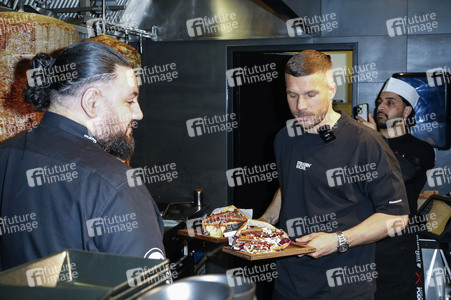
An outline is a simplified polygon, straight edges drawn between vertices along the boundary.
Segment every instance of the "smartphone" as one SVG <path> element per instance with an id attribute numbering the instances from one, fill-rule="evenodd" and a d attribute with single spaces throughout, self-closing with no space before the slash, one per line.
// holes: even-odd
<path id="1" fill-rule="evenodd" d="M 368 121 L 369 106 L 368 103 L 364 103 L 360 104 L 355 107 L 354 108 L 354 115 L 362 117 L 365 121 Z"/>

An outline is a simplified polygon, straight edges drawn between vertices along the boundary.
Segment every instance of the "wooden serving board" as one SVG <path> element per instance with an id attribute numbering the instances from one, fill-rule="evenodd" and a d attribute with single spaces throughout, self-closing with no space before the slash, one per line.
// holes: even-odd
<path id="1" fill-rule="evenodd" d="M 264 253 L 258 254 L 253 254 L 241 251 L 234 250 L 229 246 L 223 246 L 222 251 L 241 258 L 252 261 L 257 260 L 275 258 L 290 256 L 311 253 L 317 250 L 314 248 L 303 244 L 295 243 L 297 245 L 291 244 L 283 250 L 275 252 Z"/>
<path id="2" fill-rule="evenodd" d="M 228 241 L 228 237 L 214 237 L 207 235 L 198 234 L 195 230 L 192 230 L 191 235 L 188 229 L 179 229 L 177 233 L 180 235 L 190 237 L 199 239 L 214 243 L 227 243 Z M 194 233 L 194 237 L 193 235 Z"/>

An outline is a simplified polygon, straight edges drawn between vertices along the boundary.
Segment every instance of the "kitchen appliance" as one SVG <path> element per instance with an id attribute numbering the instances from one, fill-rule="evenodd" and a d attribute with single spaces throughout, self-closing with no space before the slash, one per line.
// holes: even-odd
<path id="1" fill-rule="evenodd" d="M 206 250 L 205 242 L 196 239 L 178 236 L 177 231 L 186 227 L 185 221 L 181 221 L 178 225 L 171 227 L 165 227 L 163 242 L 165 248 L 166 256 L 170 261 L 170 268 L 172 273 L 172 277 L 174 281 L 187 277 L 206 273 L 206 261 L 207 259 L 205 254 Z"/>
<path id="2" fill-rule="evenodd" d="M 255 283 L 249 281 L 241 277 L 234 276 L 230 276 L 219 274 L 208 274 L 210 275 L 205 275 L 189 277 L 180 281 L 183 282 L 201 281 L 204 282 L 219 282 L 227 285 L 233 289 L 234 294 L 233 299 L 236 300 L 251 300 L 255 299 L 255 293 L 256 287 Z"/>
<path id="3" fill-rule="evenodd" d="M 163 244 L 165 248 L 166 256 L 170 261 L 170 267 L 174 281 L 187 277 L 195 275 L 205 274 L 206 270 L 206 242 L 189 237 L 183 237 L 178 234 L 178 230 L 186 228 L 186 222 L 191 219 L 202 217 L 207 212 L 209 205 L 203 203 L 203 199 L 200 199 L 203 194 L 195 191 L 196 201 L 190 202 L 156 203 L 160 211 L 165 225 L 164 230 Z"/>
<path id="4" fill-rule="evenodd" d="M 417 292 L 417 299 L 433 300 L 450 299 L 451 295 L 451 281 L 449 264 L 440 245 L 437 241 L 430 239 L 420 239 L 416 242 L 419 247 L 416 252 L 417 258 L 417 266 L 422 266 L 418 269 L 422 270 L 417 272 L 418 279 L 416 284 Z"/>
<path id="5" fill-rule="evenodd" d="M 113 254 L 68 249 L 7 270 L 0 273 L 0 299 L 7 299 L 116 299 L 134 299 L 153 288 L 170 283 L 169 260 L 149 259 Z"/>
<path id="6" fill-rule="evenodd" d="M 183 282 L 179 282 L 166 286 L 157 288 L 149 291 L 138 300 L 170 300 L 174 299 L 181 300 L 197 300 L 201 299 L 216 300 L 231 300 L 233 297 L 233 290 L 227 285 L 222 283 L 216 282 L 194 281 L 187 281 Z"/>
<path id="7" fill-rule="evenodd" d="M 431 195 L 423 204 L 419 209 L 417 215 L 423 218 L 423 220 L 427 220 L 430 230 L 421 233 L 422 237 L 434 239 L 440 242 L 445 243 L 451 242 L 451 198 L 443 196 L 437 195 Z"/>

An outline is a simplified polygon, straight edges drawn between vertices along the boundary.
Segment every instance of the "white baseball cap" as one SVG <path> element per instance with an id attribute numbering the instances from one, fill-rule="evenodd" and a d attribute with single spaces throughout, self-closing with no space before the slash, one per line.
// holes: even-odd
<path id="1" fill-rule="evenodd" d="M 386 82 L 382 90 L 382 92 L 392 92 L 397 94 L 407 100 L 414 109 L 416 105 L 420 96 L 419 95 L 414 87 L 403 81 L 392 77 L 388 80 Z"/>

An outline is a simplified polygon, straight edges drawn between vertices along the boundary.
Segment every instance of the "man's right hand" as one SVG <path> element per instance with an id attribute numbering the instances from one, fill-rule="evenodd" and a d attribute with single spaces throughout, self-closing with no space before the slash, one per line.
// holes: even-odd
<path id="1" fill-rule="evenodd" d="M 368 117 L 368 121 L 365 121 L 362 117 L 358 116 L 354 117 L 363 124 L 375 130 L 377 130 L 377 126 L 375 121 L 371 114 L 369 112 Z"/>
<path id="2" fill-rule="evenodd" d="M 304 254 L 315 258 L 319 258 L 328 255 L 332 253 L 337 252 L 338 243 L 337 242 L 337 237 L 336 233 L 315 232 L 310 234 L 309 234 L 296 239 L 296 242 L 304 243 L 308 243 L 307 245 L 315 248 L 316 250 L 314 253 Z M 302 257 L 304 255 L 298 255 L 298 257 Z"/>

